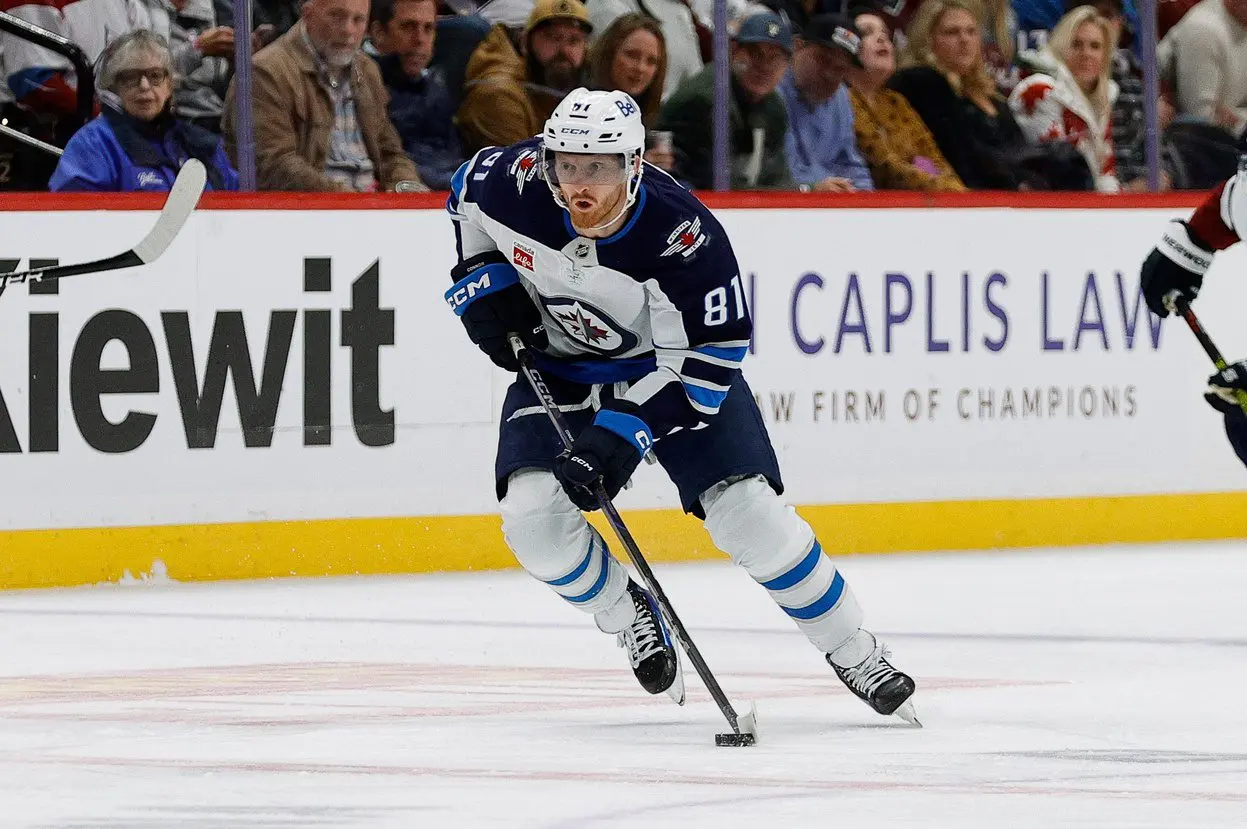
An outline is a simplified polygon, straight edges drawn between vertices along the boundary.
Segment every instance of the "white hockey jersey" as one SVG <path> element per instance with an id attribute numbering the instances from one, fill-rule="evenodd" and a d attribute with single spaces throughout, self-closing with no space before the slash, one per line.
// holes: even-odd
<path id="1" fill-rule="evenodd" d="M 647 164 L 631 217 L 619 231 L 606 239 L 580 237 L 540 176 L 540 139 L 535 138 L 505 148 L 487 147 L 462 166 L 453 177 L 447 208 L 455 225 L 460 260 L 497 249 L 511 262 L 542 314 L 550 339 L 550 348 L 536 360 L 541 369 L 567 380 L 589 384 L 628 382 L 627 398 L 640 406 L 655 437 L 703 422 L 716 413 L 738 374 L 753 330 L 738 266 L 727 235 L 707 208 L 663 171 Z"/>

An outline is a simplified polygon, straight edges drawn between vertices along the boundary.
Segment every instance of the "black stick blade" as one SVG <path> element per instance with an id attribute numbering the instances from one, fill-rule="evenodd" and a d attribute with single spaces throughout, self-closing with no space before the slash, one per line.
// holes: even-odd
<path id="1" fill-rule="evenodd" d="M 756 738 L 754 734 L 748 733 L 720 733 L 715 735 L 715 745 L 721 747 L 739 747 L 752 746 L 756 744 Z"/>

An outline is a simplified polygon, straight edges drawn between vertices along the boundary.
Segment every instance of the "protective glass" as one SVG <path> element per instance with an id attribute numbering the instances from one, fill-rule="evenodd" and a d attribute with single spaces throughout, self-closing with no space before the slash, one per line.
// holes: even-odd
<path id="1" fill-rule="evenodd" d="M 575 186 L 608 186 L 628 183 L 630 175 L 623 154 L 584 154 L 561 152 L 547 153 L 546 164 L 546 174 L 549 181 L 556 186 L 560 185 Z"/>

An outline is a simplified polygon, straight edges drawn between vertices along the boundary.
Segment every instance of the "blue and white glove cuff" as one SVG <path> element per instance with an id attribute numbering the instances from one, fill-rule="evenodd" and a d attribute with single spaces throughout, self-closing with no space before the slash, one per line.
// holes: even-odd
<path id="1" fill-rule="evenodd" d="M 461 316 L 472 302 L 479 298 L 499 291 L 519 282 L 519 275 L 515 268 L 509 264 L 501 262 L 493 262 L 475 268 L 445 292 L 444 297 L 449 307 L 455 312 L 456 316 Z"/>
<path id="2" fill-rule="evenodd" d="M 652 448 L 653 442 L 652 433 L 644 420 L 636 416 L 608 409 L 603 409 L 598 411 L 593 421 L 594 425 L 607 430 L 617 435 L 632 444 L 639 454 L 643 456 Z"/>

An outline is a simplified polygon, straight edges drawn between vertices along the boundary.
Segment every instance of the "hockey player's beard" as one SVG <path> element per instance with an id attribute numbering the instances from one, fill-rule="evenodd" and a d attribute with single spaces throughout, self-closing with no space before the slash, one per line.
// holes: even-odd
<path id="1" fill-rule="evenodd" d="M 623 217 L 625 211 L 621 209 L 626 198 L 626 186 L 613 187 L 614 193 L 604 200 L 598 194 L 590 192 L 588 188 L 576 188 L 564 193 L 573 226 L 584 235 L 591 235 L 584 232 L 596 229 L 609 223 L 614 224 Z"/>

